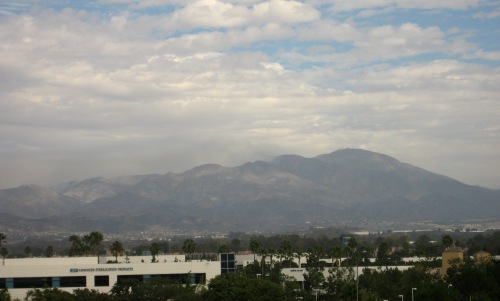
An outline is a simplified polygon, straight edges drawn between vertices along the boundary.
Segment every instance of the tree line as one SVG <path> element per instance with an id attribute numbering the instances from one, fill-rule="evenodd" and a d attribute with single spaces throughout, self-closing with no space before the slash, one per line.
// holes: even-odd
<path id="1" fill-rule="evenodd" d="M 80 235 L 72 234 L 63 246 L 44 245 L 27 245 L 21 248 L 16 252 L 9 252 L 6 242 L 6 235 L 0 232 L 0 254 L 1 258 L 14 257 L 27 257 L 78 256 L 103 255 L 108 252 L 117 257 L 125 254 L 130 255 L 142 255 L 146 251 L 155 255 L 171 253 L 184 253 L 193 258 L 202 258 L 206 254 L 237 252 L 251 250 L 255 252 L 262 250 L 279 255 L 283 251 L 282 242 L 286 241 L 295 254 L 319 247 L 326 251 L 335 248 L 340 248 L 345 251 L 344 239 L 347 235 L 341 235 L 337 237 L 328 237 L 324 235 L 316 237 L 303 236 L 296 234 L 266 236 L 262 235 L 247 235 L 243 233 L 231 233 L 229 238 L 223 239 L 199 238 L 195 239 L 191 238 L 166 240 L 155 240 L 151 243 L 145 244 L 135 244 L 131 242 L 111 241 L 104 241 L 104 235 L 98 231 L 93 231 L 87 234 Z M 356 236 L 349 235 L 356 238 L 366 257 L 376 257 L 380 254 L 382 260 L 397 262 L 400 258 L 409 256 L 430 257 L 440 256 L 446 246 L 441 238 L 448 236 L 453 239 L 455 245 L 466 250 L 468 255 L 472 255 L 480 249 L 496 255 L 500 255 L 500 230 L 472 235 L 468 233 L 430 233 L 423 234 L 411 233 L 407 234 L 395 233 L 387 233 L 383 235 Z"/>
<path id="2" fill-rule="evenodd" d="M 127 280 L 116 283 L 109 293 L 105 293 L 89 289 L 77 289 L 70 293 L 56 288 L 33 289 L 28 292 L 24 300 L 33 301 L 59 300 L 64 301 L 131 301 L 140 300 L 165 301 L 169 300 L 200 301 L 247 301 L 304 300 L 308 301 L 317 300 L 333 301 L 352 300 L 370 301 L 383 300 L 412 300 L 412 295 L 415 300 L 444 301 L 464 301 L 468 300 L 495 301 L 500 295 L 500 261 L 492 260 L 477 262 L 467 259 L 462 263 L 457 262 L 449 268 L 446 275 L 442 277 L 430 268 L 419 264 L 407 270 L 389 269 L 365 270 L 357 279 L 354 266 L 326 268 L 319 260 L 321 250 L 310 250 L 307 259 L 307 272 L 304 283 L 299 283 L 293 278 L 282 274 L 283 263 L 277 261 L 272 264 L 267 263 L 262 274 L 262 265 L 258 262 L 238 269 L 233 273 L 221 274 L 212 279 L 206 287 L 201 285 L 190 285 L 189 279 L 179 282 L 174 282 L 158 278 L 152 278 L 147 282 L 135 280 Z M 0 301 L 11 301 L 9 291 L 0 289 Z M 357 250 L 353 248 L 351 256 L 356 257 Z"/>
<path id="3" fill-rule="evenodd" d="M 392 268 L 385 270 L 366 270 L 357 278 L 356 267 L 365 260 L 368 252 L 373 252 L 379 265 L 390 260 L 394 254 L 416 254 L 421 251 L 425 255 L 435 256 L 435 247 L 444 248 L 461 243 L 449 235 L 442 235 L 440 242 L 433 242 L 424 235 L 420 235 L 412 245 L 406 250 L 405 240 L 397 239 L 401 244 L 395 248 L 392 239 L 378 237 L 370 242 L 351 236 L 347 241 L 342 237 L 331 239 L 322 238 L 316 239 L 316 243 L 303 250 L 304 242 L 311 242 L 309 238 L 281 235 L 268 237 L 260 236 L 250 236 L 246 247 L 260 256 L 260 261 L 255 258 L 253 263 L 243 267 L 239 265 L 234 273 L 223 274 L 212 279 L 206 288 L 187 285 L 189 281 L 182 283 L 173 283 L 156 279 L 146 283 L 140 281 L 116 283 L 110 293 L 102 293 L 94 290 L 82 289 L 69 293 L 53 288 L 31 290 L 26 297 L 27 301 L 50 300 L 200 300 L 206 301 L 219 300 L 351 300 L 359 299 L 363 301 L 388 300 L 396 300 L 400 297 L 410 300 L 412 292 L 416 300 L 497 300 L 500 295 L 500 261 L 491 260 L 478 263 L 471 260 L 466 256 L 463 263 L 456 262 L 447 272 L 445 278 L 438 275 L 433 268 L 423 263 L 403 271 Z M 102 233 L 91 233 L 78 237 L 70 236 L 72 255 L 97 255 L 103 239 Z M 466 241 L 467 245 L 495 253 L 500 231 L 488 235 L 477 235 Z M 286 267 L 296 267 L 297 263 L 292 259 L 297 258 L 299 266 L 301 257 L 306 257 L 306 265 L 303 283 L 299 283 L 294 279 L 283 274 L 282 269 Z M 199 251 L 200 246 L 203 242 L 188 238 L 183 241 L 181 249 L 184 253 L 192 255 Z M 124 250 L 122 242 L 116 241 L 109 246 L 109 250 L 116 259 Z M 159 242 L 153 242 L 148 246 L 141 246 L 150 250 L 153 262 L 162 248 Z M 241 241 L 237 242 L 232 239 L 228 243 L 220 243 L 217 250 L 231 251 L 231 244 L 244 248 Z M 0 294 L 0 300 L 11 300 L 7 290 L 2 290 Z M 6 236 L 1 234 L 0 247 L 5 244 Z M 323 258 L 331 258 L 331 263 L 324 262 Z"/>

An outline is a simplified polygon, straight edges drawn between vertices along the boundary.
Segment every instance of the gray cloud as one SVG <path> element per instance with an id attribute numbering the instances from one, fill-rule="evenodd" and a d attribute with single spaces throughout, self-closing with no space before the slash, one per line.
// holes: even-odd
<path id="1" fill-rule="evenodd" d="M 471 32 L 463 28 L 451 30 L 412 22 L 370 25 L 332 18 L 318 7 L 319 1 L 294 2 L 230 1 L 178 1 L 172 11 L 162 14 L 140 15 L 138 7 L 158 7 L 158 1 L 99 1 L 106 4 L 125 5 L 125 9 L 113 13 L 73 8 L 63 10 L 39 8 L 20 13 L 13 8 L 0 19 L 0 169 L 0 187 L 9 187 L 26 183 L 50 184 L 100 175 L 109 177 L 126 174 L 179 172 L 204 162 L 235 165 L 284 153 L 313 156 L 346 147 L 358 147 L 389 154 L 399 159 L 472 184 L 500 188 L 500 131 L 499 76 L 497 51 L 470 42 Z M 424 1 L 417 7 L 409 2 L 380 1 L 358 2 L 355 7 L 342 0 L 331 7 L 343 11 L 389 7 L 397 13 L 398 7 L 426 9 L 435 7 L 432 1 Z M 477 5 L 477 1 L 444 1 L 437 8 L 463 9 Z"/>

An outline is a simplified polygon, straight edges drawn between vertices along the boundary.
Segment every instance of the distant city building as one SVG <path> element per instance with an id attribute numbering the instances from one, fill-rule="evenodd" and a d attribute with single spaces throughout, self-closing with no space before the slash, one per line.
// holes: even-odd
<path id="1" fill-rule="evenodd" d="M 352 237 L 350 236 L 342 236 L 342 241 L 343 245 L 347 246 Z"/>

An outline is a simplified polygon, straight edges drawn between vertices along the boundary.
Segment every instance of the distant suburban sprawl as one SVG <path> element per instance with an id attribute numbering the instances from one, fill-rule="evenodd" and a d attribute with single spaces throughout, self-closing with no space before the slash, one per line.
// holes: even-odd
<path id="1" fill-rule="evenodd" d="M 399 298 L 413 300 L 496 300 L 500 292 L 498 285 L 500 266 L 500 230 L 477 235 L 468 232 L 410 233 L 381 233 L 374 235 L 344 234 L 332 237 L 322 234 L 315 237 L 294 234 L 269 236 L 232 233 L 232 238 L 189 238 L 169 240 L 157 240 L 132 246 L 132 242 L 113 241 L 101 232 L 95 231 L 80 235 L 72 234 L 64 243 L 64 248 L 48 245 L 43 254 L 39 254 L 40 245 L 26 246 L 22 253 L 10 253 L 7 249 L 10 245 L 5 234 L 0 233 L 2 264 L 0 271 L 0 300 L 146 300 L 208 300 L 212 301 L 255 300 L 396 300 Z"/>

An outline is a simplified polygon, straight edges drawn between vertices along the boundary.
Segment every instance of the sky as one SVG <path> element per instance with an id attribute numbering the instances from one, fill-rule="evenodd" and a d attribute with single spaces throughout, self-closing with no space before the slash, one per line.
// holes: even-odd
<path id="1" fill-rule="evenodd" d="M 0 189 L 26 184 L 52 185 L 99 176 L 111 178 L 122 175 L 180 172 L 205 163 L 215 163 L 230 167 L 257 160 L 269 160 L 278 155 L 291 154 L 312 157 L 346 148 L 358 148 L 382 153 L 411 164 L 467 183 L 496 189 L 500 188 L 500 1 L 486 0 L 308 0 L 298 1 L 268 0 L 193 1 L 189 0 L 118 0 L 58 1 L 0 1 Z"/>

